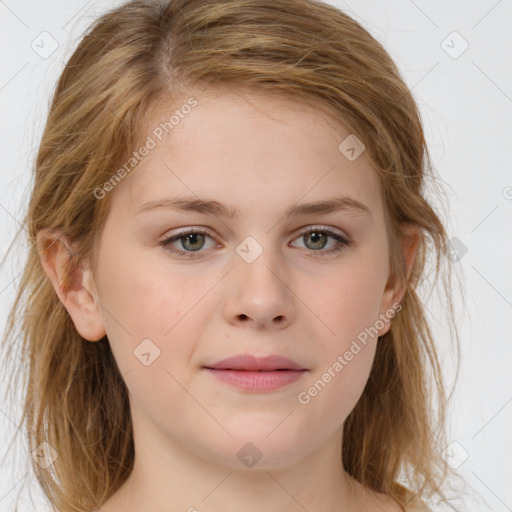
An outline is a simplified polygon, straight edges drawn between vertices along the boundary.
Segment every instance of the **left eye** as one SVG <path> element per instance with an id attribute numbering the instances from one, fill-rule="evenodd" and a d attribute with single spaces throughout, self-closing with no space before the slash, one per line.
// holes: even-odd
<path id="1" fill-rule="evenodd" d="M 302 238 L 309 247 L 305 249 L 310 249 L 314 252 L 319 252 L 323 255 L 341 251 L 346 246 L 348 246 L 352 243 L 347 239 L 331 229 L 325 228 L 311 227 L 294 240 Z M 199 251 L 204 248 L 206 238 L 210 238 L 213 242 L 209 248 L 215 247 L 217 245 L 213 238 L 205 231 L 192 229 L 188 229 L 161 241 L 160 244 L 175 253 L 182 256 L 193 257 L 194 253 Z M 335 240 L 334 246 L 327 250 L 323 250 L 326 246 L 329 238 Z M 184 250 L 181 250 L 173 245 L 178 242 Z"/>
<path id="2" fill-rule="evenodd" d="M 350 241 L 333 230 L 326 228 L 321 228 L 311 227 L 304 233 L 298 237 L 299 239 L 308 240 L 308 243 L 312 243 L 314 252 L 320 252 L 316 249 L 323 249 L 327 244 L 327 240 L 330 238 L 335 240 L 335 242 L 329 250 L 319 251 L 323 254 L 328 254 L 341 251 L 346 246 L 350 246 Z"/>

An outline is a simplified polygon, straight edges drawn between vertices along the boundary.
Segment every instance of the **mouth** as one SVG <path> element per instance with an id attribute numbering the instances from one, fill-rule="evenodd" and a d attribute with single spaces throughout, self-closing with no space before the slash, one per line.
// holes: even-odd
<path id="1" fill-rule="evenodd" d="M 250 355 L 244 354 L 245 355 L 236 356 L 202 367 L 215 377 L 227 384 L 246 391 L 255 392 L 266 392 L 274 390 L 297 381 L 309 370 L 298 363 L 287 358 L 275 355 L 262 358 L 255 357 Z"/>

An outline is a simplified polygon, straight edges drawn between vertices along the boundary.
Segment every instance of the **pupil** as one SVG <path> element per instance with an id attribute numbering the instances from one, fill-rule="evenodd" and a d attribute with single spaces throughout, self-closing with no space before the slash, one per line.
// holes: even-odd
<path id="1" fill-rule="evenodd" d="M 325 235 L 321 233 L 315 232 L 308 233 L 310 234 L 308 235 L 312 238 L 313 244 L 317 244 L 318 242 L 318 238 L 316 237 L 320 237 L 320 239 L 323 235 L 325 238 Z M 320 244 L 321 249 L 322 248 L 324 244 Z"/>
<path id="2" fill-rule="evenodd" d="M 200 236 L 198 237 L 204 236 L 199 233 L 192 233 L 194 234 L 189 234 L 185 236 L 186 240 L 187 243 L 191 241 L 192 245 L 193 244 L 197 243 L 197 237 Z M 193 248 L 193 247 L 189 249 L 196 250 L 197 250 L 201 248 L 202 247 Z"/>

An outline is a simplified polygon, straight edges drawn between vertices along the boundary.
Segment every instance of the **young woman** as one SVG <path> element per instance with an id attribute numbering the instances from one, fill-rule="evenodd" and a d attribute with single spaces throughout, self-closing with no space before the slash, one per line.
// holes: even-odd
<path id="1" fill-rule="evenodd" d="M 35 180 L 25 224 L 30 236 L 30 254 L 4 342 L 12 350 L 18 342 L 14 327 L 19 321 L 23 337 L 21 373 L 27 376 L 24 413 L 36 475 L 53 508 L 59 512 L 206 511 L 417 511 L 446 496 L 443 484 L 450 470 L 443 460 L 445 393 L 434 342 L 418 292 L 428 257 L 438 270 L 449 269 L 444 226 L 424 195 L 425 174 L 432 171 L 416 104 L 389 55 L 361 25 L 334 7 L 314 0 L 178 0 L 151 2 L 136 0 L 108 12 L 94 23 L 68 62 L 58 82 L 37 157 Z"/>

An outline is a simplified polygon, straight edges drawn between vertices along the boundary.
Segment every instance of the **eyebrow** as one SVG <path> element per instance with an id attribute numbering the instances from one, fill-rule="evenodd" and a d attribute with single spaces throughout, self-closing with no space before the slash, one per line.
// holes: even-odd
<path id="1" fill-rule="evenodd" d="M 187 212 L 195 212 L 207 215 L 209 214 L 233 219 L 238 215 L 239 210 L 210 199 L 202 199 L 195 196 L 179 196 L 181 197 L 158 199 L 145 203 L 135 211 L 135 215 L 161 208 Z M 368 207 L 362 203 L 352 198 L 346 196 L 342 196 L 320 201 L 293 205 L 285 212 L 284 217 L 289 218 L 294 216 L 309 215 L 316 214 L 321 215 L 339 211 L 358 211 L 363 214 L 371 216 L 371 213 Z"/>

